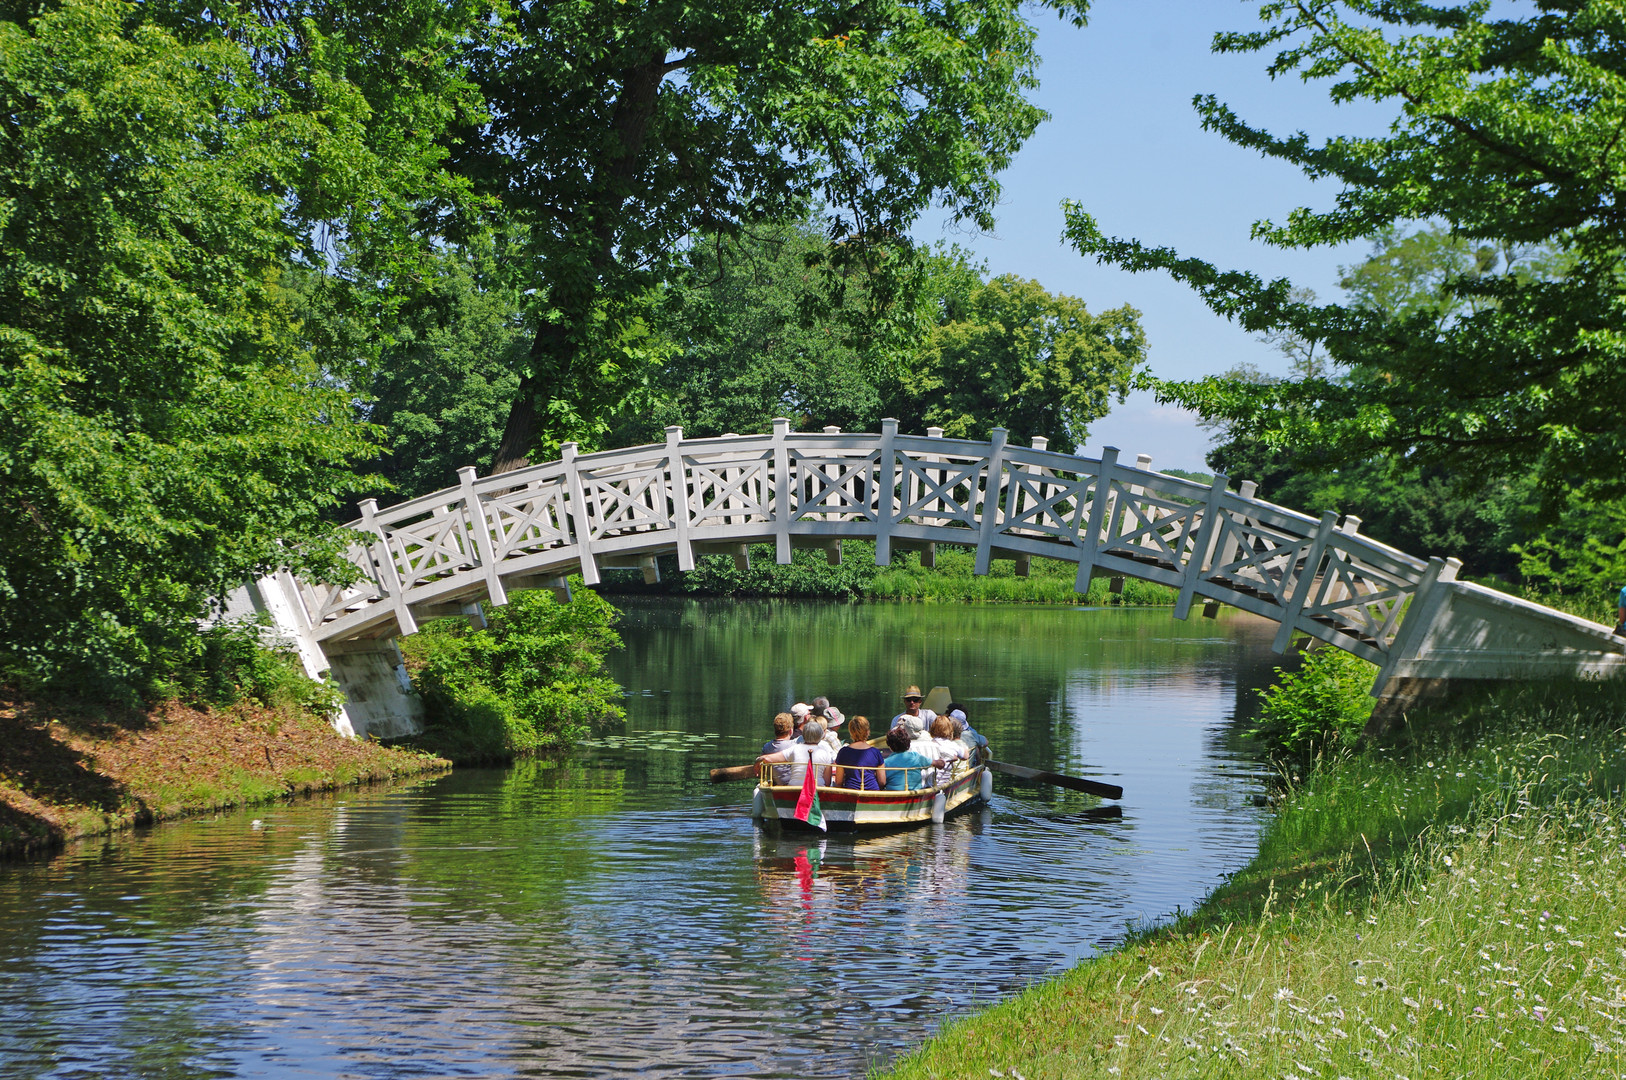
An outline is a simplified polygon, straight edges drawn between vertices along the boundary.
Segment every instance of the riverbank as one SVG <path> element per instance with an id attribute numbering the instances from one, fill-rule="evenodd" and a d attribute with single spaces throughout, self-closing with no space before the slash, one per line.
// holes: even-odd
<path id="1" fill-rule="evenodd" d="M 975 575 L 975 553 L 967 548 L 945 545 L 938 547 L 932 568 L 923 565 L 920 551 L 896 551 L 888 567 L 876 566 L 874 542 L 850 539 L 842 542 L 840 566 L 832 566 L 823 550 L 795 549 L 791 564 L 777 565 L 772 544 L 752 545 L 748 568 L 741 569 L 730 555 L 703 555 L 689 573 L 678 572 L 675 555 L 659 558 L 660 582 L 646 585 L 640 571 L 606 571 L 603 593 L 852 600 L 872 599 L 952 603 L 1026 603 L 1086 606 L 1173 606 L 1178 590 L 1133 578 L 1113 581 L 1103 574 L 1095 577 L 1085 595 L 1073 591 L 1078 565 L 1068 561 L 1033 556 L 1021 575 L 1014 559 L 994 559 L 986 575 Z"/>
<path id="2" fill-rule="evenodd" d="M 306 712 L 270 709 L 245 702 L 223 709 L 199 709 L 170 700 L 148 709 L 117 709 L 101 704 L 31 700 L 8 688 L 0 688 L 0 860 L 53 848 L 66 842 L 135 826 L 305 793 L 355 785 L 450 768 L 445 759 L 339 736 L 323 717 Z"/>
<path id="3" fill-rule="evenodd" d="M 948 1028 L 885 1075 L 901 1078 L 961 1076 L 1165 1078 L 1230 1076 L 1593 1077 L 1626 1072 L 1626 851 L 1620 786 L 1626 781 L 1626 687 L 1583 683 L 1510 687 L 1418 716 L 1396 743 L 1318 768 L 1292 789 L 1261 841 L 1259 855 L 1191 913 L 1131 937 L 1122 947 Z"/>

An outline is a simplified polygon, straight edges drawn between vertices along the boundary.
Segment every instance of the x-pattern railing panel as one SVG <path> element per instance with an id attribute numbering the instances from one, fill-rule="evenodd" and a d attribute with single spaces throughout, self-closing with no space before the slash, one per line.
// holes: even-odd
<path id="1" fill-rule="evenodd" d="M 969 457 L 933 454 L 917 456 L 899 451 L 898 508 L 896 520 L 913 524 L 932 526 L 974 525 L 977 517 L 981 479 L 987 465 L 987 457 Z"/>
<path id="2" fill-rule="evenodd" d="M 1028 537 L 1048 537 L 1069 543 L 1075 542 L 1088 523 L 1091 502 L 1098 479 L 1088 475 L 1059 475 L 1049 470 L 1041 472 L 1018 468 L 1006 472 L 1009 486 L 1001 532 Z"/>
<path id="3" fill-rule="evenodd" d="M 1311 539 L 1254 522 L 1240 521 L 1226 513 L 1220 527 L 1220 549 L 1230 552 L 1211 566 L 1205 577 L 1249 588 L 1284 607 L 1296 578 L 1296 567 L 1306 557 L 1312 545 Z"/>
<path id="4" fill-rule="evenodd" d="M 760 452 L 745 460 L 735 457 L 684 457 L 683 461 L 690 495 L 687 500 L 692 525 L 702 525 L 708 523 L 746 524 L 752 521 L 771 521 L 773 516 L 773 479 L 771 474 L 772 456 Z"/>
<path id="5" fill-rule="evenodd" d="M 494 546 L 499 561 L 510 556 L 527 555 L 555 547 L 567 546 L 572 542 L 568 514 L 566 509 L 567 491 L 564 479 L 557 477 L 510 491 L 486 495 L 481 501 L 494 533 Z"/>
<path id="6" fill-rule="evenodd" d="M 1115 481 L 1109 490 L 1116 509 L 1109 519 L 1108 535 L 1099 545 L 1105 553 L 1125 553 L 1176 566 L 1182 565 L 1190 555 L 1194 537 L 1201 521 L 1201 505 L 1182 503 L 1144 491 L 1132 490 L 1133 484 Z"/>
<path id="7" fill-rule="evenodd" d="M 399 524 L 387 530 L 386 537 L 403 587 L 408 589 L 473 565 L 479 560 L 473 552 L 472 537 L 466 532 L 466 521 L 460 507 L 442 508 L 438 513 L 415 522 Z"/>
<path id="8" fill-rule="evenodd" d="M 1387 647 L 1393 640 L 1406 601 L 1415 593 L 1417 578 L 1375 564 L 1345 538 L 1340 537 L 1330 543 L 1315 588 L 1303 610 L 1304 617 L 1330 621 L 1340 628 Z"/>
<path id="9" fill-rule="evenodd" d="M 593 469 L 583 470 L 581 479 L 588 525 L 587 536 L 594 541 L 614 535 L 670 528 L 671 520 L 667 499 L 664 469 L 662 463 L 642 467 L 616 466 L 601 470 Z"/>
<path id="10" fill-rule="evenodd" d="M 343 558 L 357 568 L 360 574 L 355 583 L 347 586 L 320 584 L 312 587 L 316 602 L 310 616 L 316 625 L 337 618 L 377 601 L 382 595 L 377 583 L 374 568 L 365 545 L 358 544 L 348 547 Z"/>
<path id="11" fill-rule="evenodd" d="M 875 472 L 879 457 L 878 451 L 853 456 L 822 456 L 799 451 L 790 453 L 792 485 L 796 498 L 793 520 L 846 521 L 875 521 L 877 516 Z"/>

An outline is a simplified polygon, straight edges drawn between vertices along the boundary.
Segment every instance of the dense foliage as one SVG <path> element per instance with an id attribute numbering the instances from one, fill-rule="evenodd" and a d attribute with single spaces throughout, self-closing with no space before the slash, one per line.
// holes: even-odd
<path id="1" fill-rule="evenodd" d="M 1617 4 L 1540 0 L 1526 17 L 1504 17 L 1486 1 L 1440 5 L 1384 0 L 1272 0 L 1260 4 L 1262 30 L 1218 35 L 1217 52 L 1277 51 L 1269 72 L 1331 82 L 1332 99 L 1395 102 L 1400 112 L 1386 136 L 1334 138 L 1318 145 L 1301 134 L 1281 138 L 1254 127 L 1210 96 L 1196 102 L 1204 126 L 1232 141 L 1341 184 L 1334 210 L 1294 210 L 1284 223 L 1259 222 L 1254 235 L 1280 247 L 1312 247 L 1347 242 L 1418 222 L 1435 222 L 1471 246 L 1468 262 L 1442 275 L 1436 291 L 1459 301 L 1445 318 L 1437 305 L 1386 307 L 1358 294 L 1345 303 L 1319 304 L 1294 297 L 1290 283 L 1219 269 L 1171 250 L 1103 236 L 1082 208 L 1070 208 L 1068 234 L 1080 251 L 1133 270 L 1162 269 L 1191 285 L 1213 309 L 1255 330 L 1284 326 L 1323 347 L 1346 376 L 1261 384 L 1221 378 L 1161 386 L 1162 396 L 1229 423 L 1234 435 L 1286 452 L 1293 461 L 1359 463 L 1385 452 L 1441 467 L 1469 481 L 1536 473 L 1551 510 L 1578 484 L 1616 495 L 1626 487 L 1619 465 L 1626 443 L 1617 404 L 1626 394 L 1626 277 L 1620 270 L 1626 223 L 1619 210 L 1626 167 L 1626 15 Z M 1479 248 L 1542 248 L 1549 258 L 1542 272 L 1485 274 L 1475 256 Z"/>
<path id="2" fill-rule="evenodd" d="M 401 642 L 416 686 L 425 702 L 427 730 L 419 741 L 426 748 L 456 761 L 502 759 L 557 746 L 567 746 L 597 722 L 623 716 L 619 687 L 604 671 L 603 656 L 621 643 L 613 628 L 616 610 L 591 591 L 577 587 L 571 602 L 560 604 L 548 590 L 515 594 L 506 605 L 487 608 L 488 626 L 474 631 L 463 620 L 440 620 Z"/>
<path id="3" fill-rule="evenodd" d="M 1035 86 L 1034 32 L 1015 0 L 949 5 L 885 0 L 856 5 L 823 0 L 765 6 L 729 0 L 701 6 L 657 0 L 646 5 L 590 0 L 584 3 L 523 5 L 512 8 L 505 35 L 466 54 L 491 110 L 490 120 L 468 127 L 456 149 L 460 169 L 501 201 L 506 223 L 524 241 L 520 250 L 535 334 L 495 466 L 501 472 L 568 439 L 596 443 L 613 413 L 659 355 L 645 336 L 647 290 L 666 278 L 681 257 L 685 239 L 700 231 L 726 241 L 757 225 L 802 215 L 817 201 L 824 207 L 832 282 L 860 272 L 868 286 L 866 315 L 852 325 L 884 353 L 892 298 L 907 285 L 914 266 L 908 229 L 934 203 L 982 227 L 990 226 L 999 188 L 995 178 L 1044 115 L 1023 96 Z"/>
<path id="4" fill-rule="evenodd" d="M 330 569 L 337 544 L 321 517 L 358 483 L 350 463 L 371 451 L 368 429 L 351 419 L 350 400 L 292 335 L 282 270 L 305 228 L 289 204 L 319 167 L 328 195 L 395 201 L 353 170 L 328 175 L 336 160 L 377 161 L 365 127 L 369 108 L 339 79 L 315 88 L 296 106 L 255 75 L 253 55 L 268 39 L 250 22 L 223 29 L 159 26 L 141 6 L 114 0 L 69 0 L 20 23 L 0 24 L 0 247 L 0 411 L 0 488 L 10 524 L 0 542 L 0 659 L 12 674 L 90 685 L 140 687 L 198 653 L 195 621 L 205 599 L 254 570 L 292 559 L 311 571 Z"/>
<path id="5" fill-rule="evenodd" d="M 1305 757 L 1354 748 L 1372 712 L 1374 700 L 1369 694 L 1377 671 L 1372 664 L 1338 648 L 1326 647 L 1305 653 L 1301 664 L 1295 670 L 1275 669 L 1278 682 L 1258 692 L 1262 701 L 1259 716 L 1248 732 L 1274 754 Z"/>
<path id="6" fill-rule="evenodd" d="M 922 433 L 929 426 L 941 426 L 949 437 L 986 439 L 991 428 L 1004 425 L 1019 440 L 1044 435 L 1055 449 L 1069 451 L 1082 442 L 1089 424 L 1107 414 L 1114 396 L 1121 398 L 1144 360 L 1146 344 L 1138 313 L 1127 305 L 1093 315 L 1079 298 L 1047 292 L 1038 282 L 1007 276 L 992 279 L 961 250 L 940 250 L 924 256 L 914 298 L 913 339 L 883 372 L 870 365 L 848 329 L 844 315 L 863 308 L 866 285 L 860 278 L 838 292 L 818 267 L 833 249 L 808 223 L 792 223 L 736 245 L 736 257 L 723 257 L 715 245 L 696 244 L 684 273 L 666 290 L 652 326 L 672 344 L 612 433 L 617 444 L 657 441 L 665 424 L 680 424 L 690 436 L 766 431 L 775 416 L 790 416 L 796 429 L 878 430 L 881 417 L 897 417 L 903 431 Z"/>

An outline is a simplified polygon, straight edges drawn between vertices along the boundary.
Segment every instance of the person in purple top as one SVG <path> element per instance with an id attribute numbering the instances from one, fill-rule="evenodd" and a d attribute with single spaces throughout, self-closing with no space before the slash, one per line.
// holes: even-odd
<path id="1" fill-rule="evenodd" d="M 869 722 L 865 716 L 854 716 L 848 724 L 849 733 L 853 741 L 839 750 L 835 757 L 836 768 L 833 784 L 857 790 L 882 790 L 886 783 L 885 757 L 881 752 L 869 745 Z"/>

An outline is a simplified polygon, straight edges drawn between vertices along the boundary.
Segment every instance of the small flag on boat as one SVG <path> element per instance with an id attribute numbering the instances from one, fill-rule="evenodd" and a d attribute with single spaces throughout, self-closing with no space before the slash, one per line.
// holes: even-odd
<path id="1" fill-rule="evenodd" d="M 805 770 L 803 785 L 795 810 L 794 817 L 821 830 L 827 831 L 818 796 L 815 772 L 818 767 L 810 759 Z"/>

